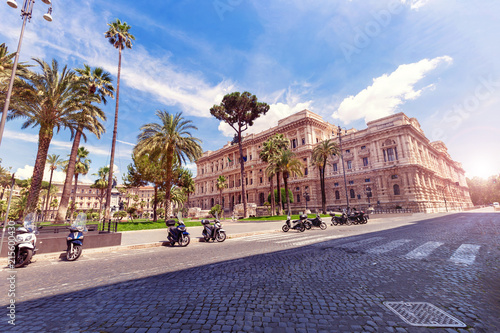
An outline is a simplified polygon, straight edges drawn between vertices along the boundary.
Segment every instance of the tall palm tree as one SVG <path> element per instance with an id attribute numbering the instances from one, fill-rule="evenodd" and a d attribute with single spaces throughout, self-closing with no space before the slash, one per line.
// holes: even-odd
<path id="1" fill-rule="evenodd" d="M 108 24 L 109 28 L 105 33 L 105 36 L 112 45 L 119 50 L 119 57 L 117 78 L 116 99 L 114 126 L 109 171 L 109 179 L 113 179 L 113 170 L 115 149 L 117 132 L 117 128 L 119 104 L 119 95 L 120 81 L 121 67 L 122 49 L 126 47 L 127 48 L 132 49 L 132 40 L 135 40 L 135 37 L 129 33 L 131 27 L 125 22 L 122 23 L 118 18 L 116 21 Z M 107 190 L 106 200 L 107 204 L 106 214 L 106 218 L 109 218 L 110 212 L 110 205 L 112 182 L 109 182 Z"/>
<path id="2" fill-rule="evenodd" d="M 328 160 L 332 156 L 338 154 L 338 147 L 336 143 L 330 139 L 328 139 L 323 141 L 314 147 L 312 154 L 312 160 L 314 165 L 318 167 L 319 171 L 321 192 L 322 200 L 322 213 L 326 215 L 326 201 L 325 178 L 325 172 Z"/>
<path id="3" fill-rule="evenodd" d="M 71 212 L 70 217 L 71 221 L 73 218 L 74 209 L 75 207 L 77 194 L 78 178 L 80 174 L 85 175 L 89 172 L 91 160 L 86 158 L 90 152 L 83 147 L 79 147 L 77 154 L 77 160 L 75 164 L 74 175 L 75 180 L 74 189 L 73 204 L 71 208 Z"/>
<path id="4" fill-rule="evenodd" d="M 45 211 L 43 219 L 46 219 L 49 206 L 49 199 L 51 186 L 52 182 L 53 173 L 60 165 L 61 167 L 62 160 L 61 160 L 59 155 L 53 154 L 52 154 L 47 157 L 47 162 L 49 166 L 50 173 L 49 182 L 48 188 L 45 201 Z"/>
<path id="5" fill-rule="evenodd" d="M 74 125 L 76 128 L 76 132 L 73 138 L 73 143 L 68 163 L 65 181 L 61 197 L 61 201 L 56 218 L 57 221 L 64 221 L 67 212 L 71 189 L 71 185 L 75 170 L 76 161 L 80 143 L 82 136 L 85 142 L 87 140 L 84 131 L 92 132 L 98 139 L 105 130 L 101 121 L 106 121 L 105 113 L 98 107 L 91 103 L 106 103 L 106 96 L 113 96 L 113 87 L 111 81 L 110 74 L 99 67 L 92 70 L 89 66 L 84 64 L 84 69 L 75 69 L 79 75 L 78 79 L 81 83 L 81 107 L 79 111 L 74 117 Z"/>
<path id="6" fill-rule="evenodd" d="M 0 200 L 2 200 L 4 195 L 5 189 L 10 185 L 12 181 L 10 171 L 5 168 L 1 166 L 0 167 L 0 186 L 2 186 L 2 192 L 0 196 Z"/>
<path id="7" fill-rule="evenodd" d="M 27 199 L 26 212 L 33 212 L 37 206 L 49 147 L 55 130 L 58 132 L 62 127 L 74 130 L 73 116 L 76 111 L 80 109 L 79 97 L 81 84 L 79 80 L 75 80 L 75 73 L 65 66 L 60 73 L 57 60 L 53 60 L 51 66 L 41 59 L 33 59 L 41 68 L 41 73 L 30 72 L 26 74 L 25 81 L 22 86 L 22 92 L 13 96 L 14 103 L 8 119 L 28 118 L 23 124 L 22 129 L 39 126 L 38 150 L 33 173 L 31 189 Z"/>
<path id="8" fill-rule="evenodd" d="M 193 162 L 201 155 L 202 151 L 200 144 L 201 140 L 192 136 L 189 130 L 197 130 L 190 120 L 185 120 L 182 116 L 182 112 L 172 115 L 165 111 L 156 110 L 156 114 L 160 120 L 160 124 L 156 123 L 151 123 L 141 126 L 141 132 L 138 136 L 138 143 L 134 149 L 134 153 L 140 155 L 148 153 L 153 160 L 159 159 L 165 171 L 165 201 L 166 219 L 170 216 L 172 212 L 170 202 L 170 190 L 175 183 L 174 174 L 174 170 L 176 166 L 186 162 L 186 160 Z"/>
<path id="9" fill-rule="evenodd" d="M 299 159 L 295 158 L 295 154 L 291 151 L 287 149 L 288 150 L 282 150 L 280 155 L 276 157 L 273 161 L 282 174 L 285 187 L 285 195 L 287 199 L 288 215 L 291 215 L 290 202 L 289 192 L 288 187 L 288 178 L 292 175 L 303 176 L 302 168 L 303 170 L 303 164 Z M 279 197 L 281 197 L 280 191 L 278 193 Z"/>
<path id="10" fill-rule="evenodd" d="M 273 194 L 274 190 L 273 183 L 273 178 L 276 174 L 277 180 L 277 190 L 280 194 L 280 173 L 279 169 L 273 163 L 274 159 L 281 154 L 281 151 L 285 149 L 289 146 L 289 141 L 283 134 L 277 133 L 264 142 L 263 147 L 259 154 L 261 160 L 269 164 L 266 169 L 266 173 L 269 178 L 270 182 L 271 203 L 271 207 L 272 215 L 276 214 L 275 213 L 275 198 Z M 282 216 L 282 211 L 281 198 L 279 201 L 279 210 L 278 214 Z"/>
<path id="11" fill-rule="evenodd" d="M 105 166 L 98 169 L 98 172 L 91 175 L 98 176 L 98 178 L 91 187 L 98 190 L 99 210 L 99 218 L 102 210 L 103 201 L 106 194 L 106 190 L 108 186 L 109 167 Z"/>
<path id="12" fill-rule="evenodd" d="M 227 180 L 223 175 L 221 175 L 217 178 L 216 183 L 216 187 L 219 191 L 219 203 L 222 209 L 222 214 L 221 218 L 223 218 L 224 208 L 223 204 L 222 195 L 223 189 L 228 187 Z"/>
<path id="13" fill-rule="evenodd" d="M 185 201 L 188 205 L 189 208 L 189 195 L 195 192 L 195 185 L 192 172 L 189 170 L 185 168 L 180 168 L 180 172 L 179 181 L 178 185 L 181 186 L 186 196 L 186 201 Z"/>

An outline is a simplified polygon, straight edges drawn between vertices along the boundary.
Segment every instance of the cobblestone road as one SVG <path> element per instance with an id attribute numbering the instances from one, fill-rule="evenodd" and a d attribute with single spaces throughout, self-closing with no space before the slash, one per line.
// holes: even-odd
<path id="1" fill-rule="evenodd" d="M 259 239 L 253 236 L 229 241 L 223 244 L 229 248 L 252 244 L 257 247 L 272 243 L 280 247 L 302 242 L 298 247 L 207 265 L 176 270 L 171 272 L 20 302 L 16 307 L 16 326 L 6 326 L 3 321 L 0 327 L 17 332 L 270 332 L 500 332 L 499 258 L 500 214 L 460 214 L 449 217 L 420 222 L 400 228 L 344 238 L 317 232 L 322 237 L 332 237 L 317 244 L 313 233 L 293 234 L 274 234 Z M 407 324 L 383 305 L 383 301 L 429 302 L 465 323 L 468 327 L 455 329 L 449 328 L 414 327 Z M 475 245 L 474 250 L 466 256 L 460 254 L 462 244 Z M 182 251 L 176 251 L 173 260 L 183 263 Z M 199 260 L 203 260 L 204 251 L 198 251 Z M 199 249 L 208 246 L 222 244 L 200 244 Z"/>

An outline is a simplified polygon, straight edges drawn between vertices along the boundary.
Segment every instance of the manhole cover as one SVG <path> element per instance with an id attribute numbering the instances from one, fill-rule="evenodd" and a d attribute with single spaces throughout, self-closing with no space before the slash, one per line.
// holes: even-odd
<path id="1" fill-rule="evenodd" d="M 426 302 L 384 302 L 383 304 L 396 314 L 407 323 L 413 326 L 440 327 L 467 327 L 464 323 L 431 304 Z"/>

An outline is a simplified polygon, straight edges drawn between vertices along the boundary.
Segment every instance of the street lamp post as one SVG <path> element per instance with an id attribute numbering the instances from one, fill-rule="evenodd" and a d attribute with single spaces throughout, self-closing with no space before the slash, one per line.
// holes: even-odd
<path id="1" fill-rule="evenodd" d="M 31 20 L 32 11 L 35 0 L 24 0 L 23 6 L 21 10 L 21 17 L 23 18 L 23 22 L 20 36 L 18 46 L 13 65 L 9 84 L 3 109 L 3 111 L 0 123 L 0 146 L 2 139 L 8 111 L 14 82 L 21 48 L 26 22 Z M 50 7 L 47 13 L 43 15 L 44 19 L 48 21 L 52 21 L 51 13 L 52 11 L 52 7 Z M 14 9 L 19 8 L 15 0 L 8 0 L 7 4 Z M 42 0 L 42 2 L 48 5 L 52 5 L 50 0 Z"/>
<path id="2" fill-rule="evenodd" d="M 339 125 L 338 127 L 339 143 L 339 147 L 342 164 L 343 174 L 344 179 L 345 191 L 347 206 L 347 211 L 349 211 L 349 200 L 348 196 L 347 185 L 345 169 L 343 155 L 342 149 L 341 132 L 341 128 Z"/>

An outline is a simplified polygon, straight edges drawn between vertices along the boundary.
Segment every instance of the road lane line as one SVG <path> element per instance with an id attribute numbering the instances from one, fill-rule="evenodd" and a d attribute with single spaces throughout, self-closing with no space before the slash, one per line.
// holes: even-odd
<path id="1" fill-rule="evenodd" d="M 481 246 L 480 245 L 466 244 L 462 244 L 453 254 L 450 258 L 450 262 L 451 261 L 457 264 L 464 264 L 468 265 L 473 263 L 474 262 L 477 255 Z"/>
<path id="2" fill-rule="evenodd" d="M 298 240 L 299 239 L 303 240 L 315 238 L 319 237 L 317 236 L 312 236 L 306 237 L 299 235 L 299 236 L 291 238 L 286 240 L 274 242 L 278 244 L 285 243 L 294 242 Z"/>
<path id="3" fill-rule="evenodd" d="M 299 242 L 294 243 L 290 244 L 294 246 L 307 245 L 313 243 L 317 243 L 332 239 L 343 237 L 340 235 L 332 235 L 334 236 L 317 237 L 314 239 L 307 240 Z"/>
<path id="4" fill-rule="evenodd" d="M 360 246 L 378 241 L 383 239 L 383 237 L 374 237 L 370 238 L 357 241 L 346 243 L 339 246 L 339 247 L 344 248 L 354 248 Z"/>
<path id="5" fill-rule="evenodd" d="M 421 259 L 426 257 L 430 255 L 433 251 L 445 243 L 430 241 L 429 241 L 415 249 L 407 254 L 406 254 L 405 258 L 410 259 Z"/>
<path id="6" fill-rule="evenodd" d="M 399 239 L 401 240 L 396 240 L 370 249 L 366 252 L 374 254 L 380 254 L 388 252 L 397 248 L 405 244 L 406 243 L 412 241 L 408 239 Z"/>

